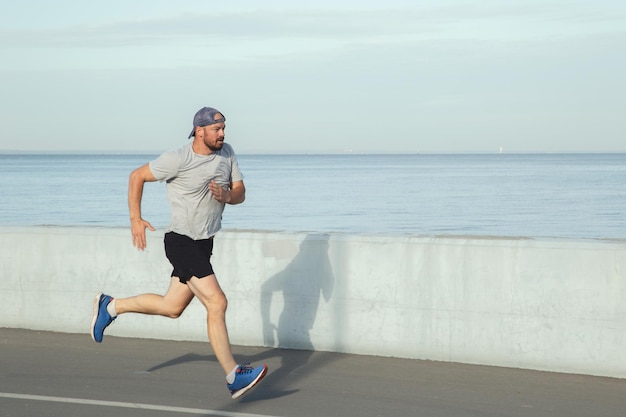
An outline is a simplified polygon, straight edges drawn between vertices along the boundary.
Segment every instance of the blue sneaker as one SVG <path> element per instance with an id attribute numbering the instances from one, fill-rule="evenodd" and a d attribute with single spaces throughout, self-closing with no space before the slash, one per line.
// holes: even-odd
<path id="1" fill-rule="evenodd" d="M 258 384 L 267 373 L 268 368 L 266 364 L 261 365 L 256 368 L 251 367 L 249 363 L 239 365 L 237 370 L 234 382 L 231 384 L 227 383 L 227 386 L 231 394 L 233 399 L 237 399 Z"/>
<path id="2" fill-rule="evenodd" d="M 116 319 L 110 315 L 107 310 L 107 306 L 113 299 L 111 296 L 100 293 L 96 297 L 93 304 L 93 317 L 91 325 L 91 335 L 93 340 L 98 343 L 102 342 L 104 330 L 108 326 Z"/>

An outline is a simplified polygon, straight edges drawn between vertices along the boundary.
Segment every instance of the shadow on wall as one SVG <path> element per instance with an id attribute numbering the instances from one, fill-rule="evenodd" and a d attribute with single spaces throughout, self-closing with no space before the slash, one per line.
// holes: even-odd
<path id="1" fill-rule="evenodd" d="M 328 255 L 329 242 L 329 234 L 311 234 L 306 236 L 300 245 L 299 252 L 284 270 L 272 276 L 262 285 L 260 305 L 263 323 L 264 346 L 275 346 L 284 348 L 315 350 L 310 337 L 310 331 L 313 327 L 321 297 L 328 303 L 331 297 L 335 280 Z M 270 310 L 274 293 L 282 293 L 284 309 L 280 314 L 277 324 L 271 322 L 270 315 Z"/>

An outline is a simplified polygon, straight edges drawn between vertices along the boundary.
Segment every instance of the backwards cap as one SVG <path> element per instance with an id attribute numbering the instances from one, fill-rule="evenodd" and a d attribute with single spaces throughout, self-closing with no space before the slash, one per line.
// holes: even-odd
<path id="1" fill-rule="evenodd" d="M 206 126 L 226 121 L 225 118 L 221 112 L 214 108 L 208 107 L 204 107 L 199 110 L 196 113 L 193 120 L 193 128 L 188 138 L 195 136 L 195 128 L 198 127 Z M 219 113 L 220 117 L 216 119 L 215 116 Z"/>

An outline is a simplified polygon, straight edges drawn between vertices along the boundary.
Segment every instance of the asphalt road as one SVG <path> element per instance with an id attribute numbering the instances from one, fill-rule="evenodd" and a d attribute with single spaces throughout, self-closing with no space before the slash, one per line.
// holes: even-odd
<path id="1" fill-rule="evenodd" d="M 226 388 L 223 374 L 212 353 L 208 343 L 105 337 L 103 344 L 95 344 L 88 334 L 71 334 L 29 331 L 18 329 L 0 329 L 0 417 L 153 417 L 194 415 L 199 416 L 255 417 L 270 416 L 326 417 L 411 416 L 447 417 L 478 416 L 623 417 L 626 413 L 626 380 L 493 367 L 330 353 L 234 346 L 234 354 L 239 361 L 266 362 L 271 371 L 260 386 L 237 401 L 232 400 Z"/>

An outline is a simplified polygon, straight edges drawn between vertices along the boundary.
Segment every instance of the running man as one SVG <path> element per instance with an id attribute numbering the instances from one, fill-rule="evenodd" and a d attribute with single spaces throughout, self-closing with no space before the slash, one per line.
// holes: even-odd
<path id="1" fill-rule="evenodd" d="M 163 153 L 156 159 L 134 170 L 129 177 L 128 200 L 133 244 L 139 251 L 146 248 L 146 229 L 155 230 L 151 224 L 142 218 L 141 211 L 143 188 L 146 182 L 165 181 L 170 209 L 171 222 L 165 233 L 164 242 L 166 255 L 173 267 L 169 287 L 165 295 L 143 294 L 127 298 L 116 299 L 106 294 L 98 294 L 94 302 L 94 312 L 91 327 L 91 336 L 96 343 L 102 343 L 104 330 L 120 315 L 126 313 L 138 313 L 175 318 L 179 317 L 195 296 L 207 310 L 207 325 L 208 337 L 217 359 L 226 374 L 227 385 L 233 399 L 238 398 L 256 385 L 268 372 L 265 363 L 255 368 L 247 364 L 237 364 L 232 353 L 225 320 L 227 299 L 218 282 L 210 261 L 215 235 L 221 228 L 221 218 L 226 204 L 241 204 L 245 199 L 245 187 L 233 148 L 225 142 L 225 116 L 212 107 L 204 107 L 195 114 L 193 121 L 193 129 L 189 136 L 193 141 L 180 149 Z"/>

